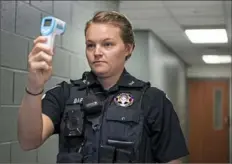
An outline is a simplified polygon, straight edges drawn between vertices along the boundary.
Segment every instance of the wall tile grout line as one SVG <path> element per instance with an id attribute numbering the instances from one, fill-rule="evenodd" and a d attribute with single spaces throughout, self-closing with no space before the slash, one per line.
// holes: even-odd
<path id="1" fill-rule="evenodd" d="M 14 92 L 15 88 L 15 72 L 13 72 L 13 81 L 12 86 L 13 84 L 12 89 L 13 87 L 12 92 L 12 99 L 13 105 L 15 101 L 14 98 L 14 94 L 15 90 Z"/>
<path id="2" fill-rule="evenodd" d="M 15 14 L 14 27 L 14 32 L 16 35 L 16 30 L 17 18 L 16 20 L 17 16 L 17 11 L 18 5 L 18 1 L 16 1 L 15 4 Z"/>

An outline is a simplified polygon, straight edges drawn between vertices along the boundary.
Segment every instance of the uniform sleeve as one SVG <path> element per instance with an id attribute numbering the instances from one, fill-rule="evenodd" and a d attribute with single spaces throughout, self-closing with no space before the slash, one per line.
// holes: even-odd
<path id="1" fill-rule="evenodd" d="M 59 132 L 60 122 L 63 103 L 63 93 L 61 85 L 58 85 L 53 88 L 47 91 L 44 95 L 42 101 L 42 113 L 46 115 L 52 120 L 54 127 L 54 134 L 58 134 Z"/>
<path id="2" fill-rule="evenodd" d="M 176 159 L 178 159 L 185 156 L 189 154 L 186 144 L 184 136 L 181 128 L 180 125 L 179 119 L 175 111 L 171 102 L 165 95 L 166 94 L 162 94 L 161 98 L 159 99 L 162 103 L 159 102 L 160 106 L 153 108 L 152 110 L 157 112 L 153 112 L 151 120 L 152 125 L 151 127 L 152 135 L 151 137 L 153 158 L 154 156 L 155 160 L 156 161 L 166 163 Z"/>

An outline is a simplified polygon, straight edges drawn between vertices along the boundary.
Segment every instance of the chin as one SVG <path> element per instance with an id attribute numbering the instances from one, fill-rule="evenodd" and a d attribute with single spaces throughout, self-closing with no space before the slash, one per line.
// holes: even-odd
<path id="1" fill-rule="evenodd" d="M 92 68 L 92 70 L 96 75 L 96 76 L 100 77 L 104 77 L 107 76 L 107 75 L 109 71 L 105 68 Z"/>

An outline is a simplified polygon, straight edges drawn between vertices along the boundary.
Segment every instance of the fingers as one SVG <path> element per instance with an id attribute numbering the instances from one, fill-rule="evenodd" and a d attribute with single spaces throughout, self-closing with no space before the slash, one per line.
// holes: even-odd
<path id="1" fill-rule="evenodd" d="M 37 43 L 36 44 L 33 48 L 30 54 L 33 55 L 34 55 L 40 52 L 41 51 L 42 51 L 50 55 L 53 55 L 53 50 L 45 44 L 43 43 L 39 43 L 41 42 Z"/>
<path id="2" fill-rule="evenodd" d="M 32 71 L 37 71 L 39 69 L 47 70 L 51 69 L 52 62 L 52 58 L 53 54 L 52 49 L 45 44 L 44 44 L 47 40 L 47 38 L 43 36 L 40 36 L 36 38 L 33 43 L 35 43 L 34 44 L 33 48 L 28 57 L 29 70 L 30 69 Z"/>
<path id="3" fill-rule="evenodd" d="M 34 55 L 29 58 L 29 62 L 36 62 L 45 61 L 50 67 L 52 64 L 52 56 L 45 53 L 46 52 L 41 51 L 40 52 Z"/>
<path id="4" fill-rule="evenodd" d="M 29 63 L 29 67 L 32 71 L 43 70 L 48 71 L 52 69 L 52 66 L 50 66 L 46 63 L 48 62 L 42 61 L 36 61 L 38 62 L 33 62 Z"/>
<path id="5" fill-rule="evenodd" d="M 32 56 L 34 54 L 36 54 L 41 51 L 43 51 L 49 54 L 49 55 L 53 55 L 53 48 L 50 47 L 45 44 L 47 40 L 47 37 L 45 36 L 40 36 L 36 38 L 33 42 L 33 48 L 31 52 Z"/>
<path id="6" fill-rule="evenodd" d="M 41 42 L 39 43 L 45 43 L 47 40 L 48 39 L 44 36 L 39 36 L 33 41 L 34 45 L 34 47 L 37 43 Z"/>

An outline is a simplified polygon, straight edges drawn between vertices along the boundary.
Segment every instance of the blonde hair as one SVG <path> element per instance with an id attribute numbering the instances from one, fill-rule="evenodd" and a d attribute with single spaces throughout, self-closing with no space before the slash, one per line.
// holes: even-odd
<path id="1" fill-rule="evenodd" d="M 130 22 L 126 16 L 115 11 L 99 11 L 94 15 L 92 19 L 91 19 L 86 23 L 85 30 L 85 36 L 89 26 L 93 23 L 109 23 L 120 28 L 121 33 L 121 37 L 125 45 L 126 44 L 130 44 L 134 47 L 133 48 L 135 47 L 134 35 L 132 26 Z M 129 54 L 126 59 L 127 60 L 131 55 L 132 54 Z"/>

